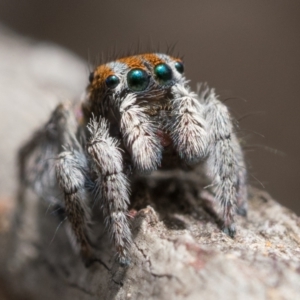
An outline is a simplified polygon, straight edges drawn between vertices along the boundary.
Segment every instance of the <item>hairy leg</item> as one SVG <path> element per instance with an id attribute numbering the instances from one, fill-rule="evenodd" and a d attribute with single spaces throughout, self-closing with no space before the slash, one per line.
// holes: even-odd
<path id="1" fill-rule="evenodd" d="M 20 150 L 18 156 L 20 191 L 20 195 L 24 186 L 30 186 L 38 196 L 51 203 L 59 204 L 60 199 L 58 199 L 57 192 L 57 185 L 54 168 L 56 156 L 63 150 L 62 146 L 67 144 L 77 146 L 75 134 L 77 128 L 75 119 L 74 119 L 70 103 L 63 103 L 58 105 L 51 115 L 49 121 L 31 137 L 31 138 Z"/>
<path id="2" fill-rule="evenodd" d="M 21 149 L 19 153 L 20 199 L 22 202 L 23 186 L 30 186 L 38 196 L 45 200 L 50 204 L 63 209 L 67 216 L 74 233 L 80 245 L 83 256 L 88 257 L 91 253 L 84 233 L 86 224 L 88 223 L 89 216 L 86 204 L 88 197 L 84 189 L 85 180 L 87 165 L 81 146 L 77 140 L 76 135 L 78 126 L 74 116 L 71 103 L 67 102 L 58 105 L 53 112 L 48 122 L 39 130 L 32 137 Z M 58 189 L 58 183 L 63 192 L 63 197 Z M 64 147 L 74 149 L 62 152 Z"/>
<path id="3" fill-rule="evenodd" d="M 92 119 L 88 125 L 88 129 L 91 135 L 87 145 L 87 150 L 93 162 L 95 171 L 98 178 L 95 183 L 97 192 L 95 197 L 99 197 L 101 201 L 103 213 L 105 217 L 105 222 L 117 252 L 117 259 L 122 266 L 129 265 L 128 251 L 131 243 L 131 234 L 127 219 L 127 214 L 129 199 L 129 186 L 126 175 L 123 172 L 123 164 L 121 152 L 118 148 L 118 142 L 110 136 L 108 130 L 106 121 L 100 118 L 99 122 L 94 119 Z"/>
<path id="4" fill-rule="evenodd" d="M 205 118 L 208 124 L 210 138 L 209 155 L 207 161 L 207 170 L 212 180 L 212 189 L 221 211 L 222 219 L 224 223 L 223 228 L 224 232 L 233 237 L 235 234 L 234 216 L 238 201 L 245 207 L 247 193 L 246 190 L 246 174 L 243 161 L 243 157 L 239 143 L 233 131 L 232 121 L 226 106 L 217 99 L 213 91 L 207 91 L 205 97 L 200 98 L 204 104 L 204 112 Z"/>
<path id="5" fill-rule="evenodd" d="M 90 221 L 90 214 L 87 203 L 89 198 L 86 191 L 85 187 L 87 179 L 88 168 L 87 161 L 84 154 L 74 150 L 64 151 L 58 156 L 56 164 L 56 174 L 57 180 L 64 194 L 65 211 L 70 224 L 77 241 L 80 246 L 81 254 L 87 265 L 93 258 L 91 248 L 88 242 L 86 234 L 87 226 Z"/>
<path id="6" fill-rule="evenodd" d="M 236 136 L 234 134 L 233 137 L 233 142 L 235 146 L 234 147 L 237 160 L 238 175 L 237 188 L 237 212 L 238 214 L 243 216 L 247 216 L 248 203 L 247 202 L 248 197 L 247 180 L 247 176 L 246 167 L 243 154 L 242 149 Z"/>

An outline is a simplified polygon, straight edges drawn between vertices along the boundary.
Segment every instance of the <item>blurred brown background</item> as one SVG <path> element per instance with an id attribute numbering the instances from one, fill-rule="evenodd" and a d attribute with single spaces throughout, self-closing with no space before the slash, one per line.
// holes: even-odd
<path id="1" fill-rule="evenodd" d="M 263 184 L 268 192 L 278 200 L 300 213 L 300 156 L 299 119 L 300 98 L 300 1 L 259 0 L 245 1 L 239 0 L 217 1 L 213 0 L 201 1 L 157 0 L 97 1 L 93 0 L 79 1 L 53 0 L 49 1 L 31 0 L 24 1 L 14 0 L 0 0 L 0 21 L 21 34 L 40 40 L 52 41 L 72 50 L 88 62 L 88 52 L 92 60 L 100 53 L 105 55 L 115 48 L 120 52 L 135 48 L 139 41 L 143 48 L 147 50 L 147 45 L 160 46 L 161 52 L 169 45 L 176 44 L 175 51 L 184 57 L 187 78 L 191 79 L 193 88 L 200 81 L 205 81 L 215 88 L 223 100 L 234 97 L 226 102 L 230 107 L 234 115 L 238 118 L 249 113 L 255 113 L 241 121 L 241 136 L 245 136 L 247 141 L 247 157 L 250 167 L 249 181 L 259 187 Z"/>

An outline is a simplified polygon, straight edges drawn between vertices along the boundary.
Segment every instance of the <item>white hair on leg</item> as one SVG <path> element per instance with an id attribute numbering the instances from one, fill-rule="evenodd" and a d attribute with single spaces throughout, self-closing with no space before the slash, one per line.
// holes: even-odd
<path id="1" fill-rule="evenodd" d="M 226 106 L 216 98 L 216 95 L 212 89 L 207 95 L 206 99 L 200 99 L 204 101 L 204 115 L 208 124 L 210 139 L 211 143 L 209 149 L 209 156 L 207 160 L 207 170 L 213 181 L 212 188 L 216 199 L 220 206 L 222 216 L 224 223 L 223 231 L 231 236 L 235 235 L 234 214 L 237 204 L 238 189 L 242 188 L 245 195 L 246 185 L 245 173 L 240 173 L 242 166 L 240 166 L 243 160 L 240 146 L 238 144 L 237 139 L 233 131 L 233 127 L 230 115 Z M 238 186 L 240 180 L 241 187 Z"/>
<path id="2" fill-rule="evenodd" d="M 57 181 L 64 194 L 64 205 L 67 217 L 80 248 L 82 256 L 87 263 L 93 259 L 92 255 L 92 251 L 86 236 L 87 224 L 89 224 L 91 219 L 90 210 L 87 203 L 85 190 L 86 174 L 88 168 L 85 156 L 81 153 L 74 150 L 62 152 L 58 157 L 55 165 Z"/>
<path id="3" fill-rule="evenodd" d="M 91 135 L 87 145 L 87 150 L 91 157 L 94 164 L 94 168 L 99 178 L 95 182 L 95 187 L 98 192 L 97 195 L 101 197 L 102 207 L 105 218 L 105 222 L 116 249 L 117 253 L 117 258 L 121 265 L 129 265 L 128 250 L 131 243 L 131 234 L 127 219 L 127 214 L 129 199 L 129 184 L 126 176 L 123 172 L 122 156 L 116 139 L 112 138 L 109 134 L 107 126 L 106 120 L 102 119 L 98 122 L 93 118 L 88 125 L 88 129 Z"/>
<path id="4" fill-rule="evenodd" d="M 175 147 L 181 158 L 190 163 L 199 161 L 205 157 L 207 153 L 208 142 L 207 125 L 203 115 L 203 109 L 201 104 L 197 98 L 199 96 L 182 85 L 176 84 L 171 89 L 174 98 L 172 102 L 173 107 L 171 123 L 169 125 L 169 130 Z"/>
<path id="5" fill-rule="evenodd" d="M 149 172 L 157 169 L 160 164 L 162 156 L 162 147 L 159 139 L 156 134 L 157 127 L 150 121 L 149 116 L 145 114 L 144 109 L 136 104 L 136 97 L 130 93 L 124 99 L 120 107 L 121 118 L 120 127 L 127 146 L 131 152 L 133 164 L 138 171 Z"/>

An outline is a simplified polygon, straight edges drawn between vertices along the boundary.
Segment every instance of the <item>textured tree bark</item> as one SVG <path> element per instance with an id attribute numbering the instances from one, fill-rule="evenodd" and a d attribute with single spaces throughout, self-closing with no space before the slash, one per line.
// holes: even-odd
<path id="1" fill-rule="evenodd" d="M 0 299 L 147 299 L 298 299 L 300 295 L 300 218 L 276 202 L 265 192 L 251 188 L 249 198 L 249 212 L 247 218 L 237 216 L 237 236 L 233 240 L 221 232 L 214 217 L 201 198 L 201 179 L 194 175 L 181 172 L 174 172 L 135 179 L 130 214 L 134 240 L 131 250 L 131 266 L 123 269 L 114 262 L 113 250 L 103 229 L 101 215 L 92 229 L 97 235 L 94 242 L 99 259 L 86 269 L 71 243 L 67 233 L 67 224 L 48 211 L 49 207 L 28 189 L 21 190 L 22 199 L 15 200 L 17 183 L 14 171 L 13 158 L 19 145 L 39 123 L 46 119 L 51 107 L 36 109 L 43 102 L 52 104 L 62 99 L 57 95 L 62 91 L 72 99 L 78 94 L 77 87 L 86 83 L 84 65 L 79 60 L 51 45 L 42 46 L 14 36 L 1 29 L 0 34 L 0 75 L 2 94 L 7 101 L 19 105 L 6 108 L 8 115 L 2 120 L 1 135 L 4 140 L 8 130 L 9 114 L 14 113 L 14 124 L 10 128 L 12 141 L 8 149 L 1 148 L 1 177 L 7 181 L 0 186 L 0 220 L 1 242 Z M 4 84 L 8 69 L 19 81 L 17 94 L 12 93 L 12 82 Z M 48 65 L 50 75 L 45 78 L 45 63 L 52 60 L 61 63 Z M 30 111 L 30 118 L 25 118 L 20 106 Z M 24 50 L 32 61 L 24 63 Z M 6 69 L 3 62 L 13 57 Z M 63 72 L 66 77 L 61 77 L 59 86 L 56 75 L 61 76 Z"/>

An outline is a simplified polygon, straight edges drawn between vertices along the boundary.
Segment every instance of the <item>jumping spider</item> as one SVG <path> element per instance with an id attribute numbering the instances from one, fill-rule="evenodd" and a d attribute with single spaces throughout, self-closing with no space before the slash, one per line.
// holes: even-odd
<path id="1" fill-rule="evenodd" d="M 220 214 L 223 221 L 223 231 L 233 237 L 235 233 L 234 216 L 236 210 L 246 213 L 247 200 L 246 171 L 242 151 L 233 129 L 233 123 L 226 106 L 218 100 L 214 91 L 205 87 L 196 94 L 191 90 L 184 75 L 184 66 L 181 60 L 164 54 L 149 53 L 122 58 L 99 66 L 90 74 L 86 95 L 79 109 L 66 102 L 57 106 L 47 124 L 35 134 L 32 138 L 20 151 L 20 177 L 23 183 L 32 187 L 42 197 L 63 207 L 81 250 L 83 258 L 92 259 L 92 249 L 88 237 L 88 227 L 92 205 L 100 205 L 105 219 L 105 224 L 116 250 L 118 262 L 126 266 L 129 262 L 129 250 L 132 240 L 127 218 L 129 201 L 130 185 L 129 181 L 133 174 L 150 173 L 156 169 L 165 170 L 180 168 L 191 170 L 201 163 L 210 182 L 214 200 L 220 208 Z M 58 196 L 52 195 L 55 189 L 60 189 L 63 193 Z"/>

